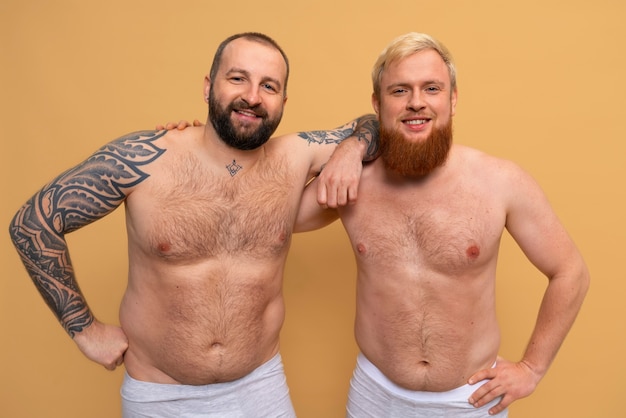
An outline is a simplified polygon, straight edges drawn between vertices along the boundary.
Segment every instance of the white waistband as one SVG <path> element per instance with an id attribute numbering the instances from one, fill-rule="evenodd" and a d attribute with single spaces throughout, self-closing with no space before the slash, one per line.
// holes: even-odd
<path id="1" fill-rule="evenodd" d="M 417 401 L 430 402 L 437 402 L 466 401 L 473 392 L 489 380 L 484 380 L 472 385 L 467 384 L 444 392 L 437 392 L 415 391 L 404 388 L 396 384 L 389 379 L 372 363 L 360 352 L 357 359 L 357 368 L 359 368 L 372 379 L 379 384 L 392 393 L 398 396 Z"/>

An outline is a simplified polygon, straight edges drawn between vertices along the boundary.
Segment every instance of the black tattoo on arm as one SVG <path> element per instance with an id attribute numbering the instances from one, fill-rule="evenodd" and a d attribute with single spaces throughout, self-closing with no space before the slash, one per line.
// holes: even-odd
<path id="1" fill-rule="evenodd" d="M 62 174 L 37 193 L 23 205 L 12 220 L 9 230 L 13 242 L 35 286 L 67 332 L 72 337 L 93 322 L 94 318 L 76 281 L 64 235 L 93 222 L 112 212 L 124 201 L 128 189 L 145 180 L 149 175 L 141 170 L 141 166 L 152 162 L 166 151 L 153 145 L 153 141 L 167 133 L 163 132 L 144 131 L 127 135 L 102 147 L 84 162 Z"/>
<path id="2" fill-rule="evenodd" d="M 338 144 L 351 135 L 354 131 L 355 122 L 333 130 L 318 130 L 298 133 L 298 136 L 306 140 L 309 144 L 313 143 L 322 144 Z"/>
<path id="3" fill-rule="evenodd" d="M 360 117 L 357 120 L 357 125 L 353 134 L 359 141 L 363 141 L 368 144 L 366 153 L 363 160 L 366 161 L 370 161 L 377 158 L 379 150 L 379 124 L 375 115 L 371 114 Z"/>
<path id="4" fill-rule="evenodd" d="M 364 141 L 367 145 L 367 150 L 363 161 L 369 161 L 376 158 L 379 150 L 379 135 L 378 122 L 375 115 L 369 114 L 360 117 L 349 123 L 333 130 L 322 131 L 322 130 L 303 132 L 298 133 L 298 136 L 306 140 L 310 143 L 325 144 L 338 144 L 350 136 L 356 137 L 358 141 Z"/>

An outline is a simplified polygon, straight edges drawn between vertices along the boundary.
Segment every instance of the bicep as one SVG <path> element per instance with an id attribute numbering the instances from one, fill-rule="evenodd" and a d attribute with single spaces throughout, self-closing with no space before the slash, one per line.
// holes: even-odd
<path id="1" fill-rule="evenodd" d="M 515 176 L 514 181 L 515 187 L 509 190 L 511 201 L 508 209 L 506 225 L 507 229 L 530 261 L 534 265 L 550 279 L 567 271 L 577 265 L 581 258 L 575 245 L 549 202 L 547 197 L 536 182 L 531 176 L 520 171 Z"/>
<path id="2" fill-rule="evenodd" d="M 61 174 L 45 186 L 28 201 L 21 210 L 28 208 L 29 217 L 33 225 L 39 223 L 41 227 L 59 235 L 73 231 L 107 215 L 121 205 L 130 191 L 149 176 L 143 167 L 158 158 L 164 151 L 155 146 L 152 141 L 164 134 L 149 131 L 127 135 L 105 145 L 81 163 Z"/>

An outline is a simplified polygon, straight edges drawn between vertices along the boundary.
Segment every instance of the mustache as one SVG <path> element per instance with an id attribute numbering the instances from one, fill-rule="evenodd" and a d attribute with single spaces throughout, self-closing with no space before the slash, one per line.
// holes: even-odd
<path id="1" fill-rule="evenodd" d="M 267 110 L 260 104 L 252 106 L 243 100 L 240 99 L 233 102 L 228 106 L 230 111 L 251 111 L 257 116 L 263 118 L 267 118 L 268 114 Z"/>

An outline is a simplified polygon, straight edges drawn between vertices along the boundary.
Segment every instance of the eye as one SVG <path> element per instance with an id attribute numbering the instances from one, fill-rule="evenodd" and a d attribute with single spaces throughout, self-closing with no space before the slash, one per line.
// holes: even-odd
<path id="1" fill-rule="evenodd" d="M 264 89 L 274 93 L 276 93 L 278 92 L 278 88 L 274 85 L 270 83 L 266 83 L 262 84 L 262 86 Z"/>
<path id="2" fill-rule="evenodd" d="M 427 93 L 431 93 L 433 94 L 437 93 L 441 91 L 441 88 L 437 86 L 429 86 L 425 88 L 425 90 Z"/>
<path id="3" fill-rule="evenodd" d="M 401 95 L 407 92 L 408 90 L 405 88 L 396 88 L 392 90 L 391 89 L 391 94 L 394 95 Z"/>

